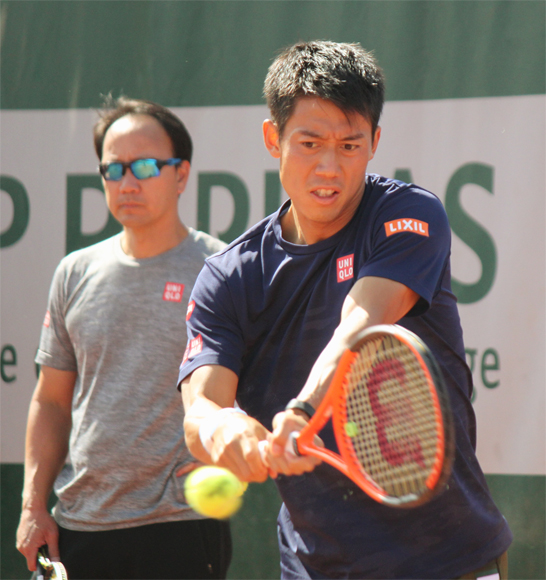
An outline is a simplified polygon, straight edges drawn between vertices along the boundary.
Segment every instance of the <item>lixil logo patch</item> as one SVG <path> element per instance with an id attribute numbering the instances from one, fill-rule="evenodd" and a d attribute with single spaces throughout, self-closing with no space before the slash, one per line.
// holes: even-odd
<path id="1" fill-rule="evenodd" d="M 338 283 L 345 281 L 354 277 L 354 269 L 353 264 L 354 258 L 354 254 L 351 254 L 337 259 L 337 279 Z"/>
<path id="2" fill-rule="evenodd" d="M 179 283 L 167 282 L 164 289 L 163 298 L 164 301 L 181 302 L 184 289 L 184 285 Z"/>
<path id="3" fill-rule="evenodd" d="M 427 237 L 429 236 L 428 227 L 428 223 L 418 220 L 410 218 L 403 218 L 391 221 L 384 223 L 387 237 L 397 233 L 415 233 Z"/>

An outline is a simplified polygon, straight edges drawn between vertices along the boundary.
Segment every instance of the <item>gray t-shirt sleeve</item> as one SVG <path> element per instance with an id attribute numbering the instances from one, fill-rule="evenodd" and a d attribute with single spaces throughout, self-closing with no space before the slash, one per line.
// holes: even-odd
<path id="1" fill-rule="evenodd" d="M 61 261 L 55 272 L 50 289 L 47 308 L 41 332 L 39 347 L 35 360 L 39 364 L 52 367 L 59 370 L 77 371 L 77 361 L 73 346 L 65 323 L 66 301 L 69 265 L 67 258 Z"/>

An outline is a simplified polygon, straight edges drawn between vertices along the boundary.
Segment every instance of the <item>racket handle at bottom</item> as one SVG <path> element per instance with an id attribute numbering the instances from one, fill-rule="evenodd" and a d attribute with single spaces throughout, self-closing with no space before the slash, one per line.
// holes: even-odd
<path id="1" fill-rule="evenodd" d="M 291 457 L 294 458 L 301 456 L 297 443 L 297 438 L 300 432 L 295 431 L 290 434 L 285 446 L 285 453 Z"/>

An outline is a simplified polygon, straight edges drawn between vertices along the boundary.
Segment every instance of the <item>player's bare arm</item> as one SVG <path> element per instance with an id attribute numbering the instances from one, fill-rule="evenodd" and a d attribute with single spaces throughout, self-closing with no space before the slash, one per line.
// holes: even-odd
<path id="1" fill-rule="evenodd" d="M 340 323 L 331 339 L 315 363 L 307 380 L 297 399 L 309 403 L 315 410 L 319 405 L 327 390 L 339 361 L 343 353 L 363 330 L 374 325 L 395 323 L 407 314 L 416 303 L 419 297 L 416 293 L 404 285 L 389 279 L 373 277 L 365 277 L 357 281 L 344 301 Z M 296 424 L 296 412 L 300 423 L 302 413 L 297 409 L 279 413 L 274 420 L 274 430 L 271 442 L 271 454 L 275 456 L 283 454 L 287 439 Z"/>
<path id="2" fill-rule="evenodd" d="M 30 404 L 26 438 L 24 483 L 22 513 L 17 533 L 17 549 L 26 557 L 29 570 L 35 571 L 37 551 L 40 546 L 47 544 L 51 559 L 58 559 L 58 527 L 46 508 L 54 481 L 61 469 L 66 457 L 71 426 L 71 411 L 72 397 L 77 373 L 42 366 L 37 385 Z"/>
<path id="3" fill-rule="evenodd" d="M 205 365 L 197 369 L 182 382 L 181 387 L 185 413 L 184 425 L 186 442 L 191 453 L 198 459 L 208 464 L 212 463 L 230 470 L 242 481 L 265 481 L 269 475 L 276 477 L 277 473 L 300 474 L 312 470 L 319 461 L 314 458 L 308 457 L 288 461 L 283 455 L 264 462 L 258 446 L 260 442 L 267 440 L 272 435 L 261 423 L 245 414 L 234 412 L 217 415 L 221 409 L 234 407 L 238 378 L 230 369 L 217 365 Z M 212 434 L 210 452 L 204 448 L 200 435 L 199 430 L 204 421 L 215 421 L 215 417 L 220 418 Z M 300 430 L 305 423 L 300 417 Z"/>
<path id="4" fill-rule="evenodd" d="M 268 470 L 261 460 L 258 448 L 258 441 L 266 439 L 268 432 L 259 422 L 243 413 L 228 413 L 216 415 L 221 409 L 234 407 L 238 378 L 233 371 L 218 365 L 207 365 L 198 368 L 182 382 L 181 389 L 185 412 L 184 426 L 186 442 L 191 453 L 198 459 L 208 464 L 212 463 L 230 470 L 242 481 L 264 481 L 268 476 Z M 205 449 L 201 440 L 199 429 L 204 421 L 213 419 L 218 416 L 218 425 L 212 432 L 210 452 Z"/>
<path id="5" fill-rule="evenodd" d="M 343 352 L 350 346 L 361 332 L 370 326 L 381 324 L 394 324 L 407 314 L 416 303 L 419 297 L 416 293 L 403 284 L 388 279 L 375 277 L 366 277 L 357 281 L 349 293 L 343 305 L 340 323 L 333 336 L 313 367 L 304 387 L 298 396 L 298 399 L 308 402 L 316 409 L 322 400 Z"/>

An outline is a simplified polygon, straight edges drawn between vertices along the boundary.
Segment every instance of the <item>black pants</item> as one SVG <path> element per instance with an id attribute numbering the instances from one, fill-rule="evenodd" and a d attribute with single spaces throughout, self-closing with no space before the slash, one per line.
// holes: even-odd
<path id="1" fill-rule="evenodd" d="M 205 519 L 162 523 L 123 529 L 94 532 L 73 531 L 59 527 L 59 547 L 61 559 L 66 568 L 69 580 L 86 579 L 132 579 L 151 579 L 155 580 L 178 579 L 225 579 L 231 559 L 232 548 L 229 524 L 223 521 Z"/>

